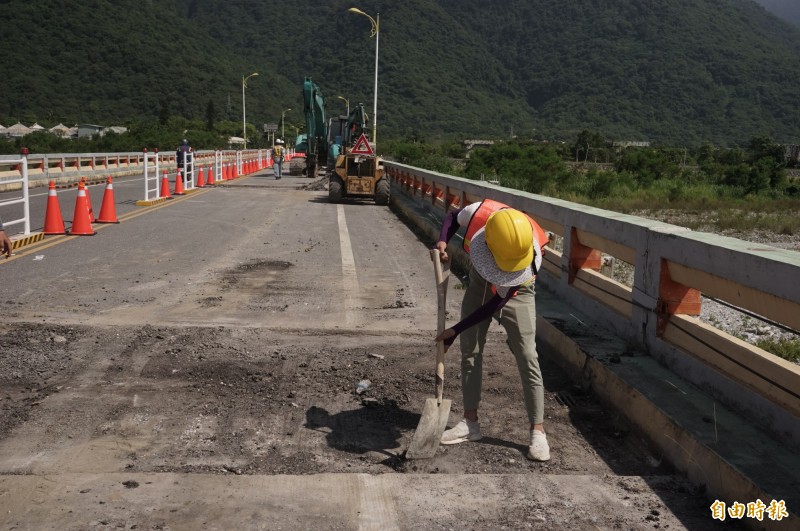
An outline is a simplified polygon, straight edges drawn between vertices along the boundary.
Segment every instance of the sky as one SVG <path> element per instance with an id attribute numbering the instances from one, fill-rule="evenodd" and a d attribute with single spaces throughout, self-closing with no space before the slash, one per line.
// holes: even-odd
<path id="1" fill-rule="evenodd" d="M 754 0 L 776 15 L 795 24 L 795 25 L 800 26 L 800 0 Z"/>

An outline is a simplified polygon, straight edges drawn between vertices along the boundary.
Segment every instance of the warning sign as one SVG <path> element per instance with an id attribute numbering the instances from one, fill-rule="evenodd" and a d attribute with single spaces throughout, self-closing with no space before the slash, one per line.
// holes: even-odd
<path id="1" fill-rule="evenodd" d="M 352 154 L 367 155 L 375 155 L 364 133 L 363 132 L 357 141 L 351 151 Z"/>

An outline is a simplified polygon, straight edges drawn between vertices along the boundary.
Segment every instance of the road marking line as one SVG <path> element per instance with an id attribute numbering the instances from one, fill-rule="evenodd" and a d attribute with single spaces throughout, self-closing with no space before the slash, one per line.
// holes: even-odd
<path id="1" fill-rule="evenodd" d="M 337 207 L 337 213 L 339 229 L 340 244 L 342 259 L 342 283 L 344 291 L 345 315 L 345 321 L 346 325 L 351 326 L 356 322 L 355 306 L 356 296 L 358 292 L 358 284 L 354 259 L 349 232 L 347 227 L 343 205 L 339 204 Z"/>

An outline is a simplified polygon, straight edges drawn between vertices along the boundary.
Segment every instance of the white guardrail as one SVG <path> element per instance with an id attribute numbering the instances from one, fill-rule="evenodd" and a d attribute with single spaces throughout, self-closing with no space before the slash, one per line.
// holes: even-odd
<path id="1" fill-rule="evenodd" d="M 46 186 L 51 179 L 57 183 L 80 177 L 98 177 L 143 174 L 147 151 L 125 153 L 24 154 L 9 156 L 0 156 L 0 185 L 8 185 L 21 176 L 21 159 L 25 159 L 31 187 Z M 200 150 L 192 152 L 194 165 L 198 167 L 213 167 L 217 164 L 230 163 L 235 164 L 237 171 L 241 175 L 247 162 L 257 160 L 263 166 L 270 157 L 271 149 L 238 151 L 232 150 Z M 160 169 L 175 172 L 177 165 L 176 152 L 160 152 L 156 150 L 149 153 L 150 160 L 156 155 Z"/>
<path id="2" fill-rule="evenodd" d="M 749 311 L 794 330 L 800 330 L 800 253 L 691 230 L 673 225 L 483 183 L 385 161 L 385 169 L 395 188 L 438 216 L 451 209 L 487 198 L 503 202 L 532 216 L 555 240 L 545 255 L 540 281 L 544 287 L 633 343 L 644 346 L 652 356 L 699 387 L 707 389 L 734 408 L 764 422 L 773 432 L 788 435 L 796 445 L 800 440 L 800 367 L 698 320 L 703 302 L 701 294 Z M 623 284 L 601 273 L 606 255 L 628 264 L 634 271 L 632 285 Z"/>
<path id="3" fill-rule="evenodd" d="M 19 155 L 0 155 L 0 192 L 22 190 L 21 197 L 0 202 L 0 219 L 5 206 L 23 204 L 24 218 L 3 221 L 5 226 L 24 224 L 23 236 L 30 235 L 30 221 L 28 191 L 32 187 L 47 186 L 51 180 L 58 185 L 75 183 L 84 178 L 91 180 L 103 179 L 108 176 L 144 175 L 143 205 L 161 199 L 161 182 L 164 177 L 175 177 L 178 167 L 176 152 L 160 153 L 156 150 L 152 152 L 147 151 L 126 153 L 29 154 L 25 150 Z M 205 183 L 213 177 L 214 184 L 250 173 L 266 167 L 272 162 L 271 149 L 242 151 L 226 150 L 201 150 L 192 152 L 184 167 L 185 190 L 194 190 L 198 185 L 198 174 L 203 173 Z"/>
<path id="4" fill-rule="evenodd" d="M 17 157 L 4 157 L 0 158 L 0 167 L 5 164 L 18 169 L 3 181 L 10 186 L 18 186 L 22 191 L 22 197 L 0 201 L 0 216 L 3 211 L 3 207 L 21 204 L 23 205 L 23 217 L 16 219 L 4 219 L 3 224 L 5 229 L 14 225 L 23 224 L 23 235 L 30 235 L 30 229 L 29 178 L 25 155 Z"/>

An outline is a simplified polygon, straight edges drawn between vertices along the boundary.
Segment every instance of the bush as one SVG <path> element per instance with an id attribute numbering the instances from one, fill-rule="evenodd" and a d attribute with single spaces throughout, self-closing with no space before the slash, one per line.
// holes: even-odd
<path id="1" fill-rule="evenodd" d="M 800 361 L 800 340 L 784 338 L 779 340 L 769 339 L 762 339 L 756 342 L 756 346 L 784 359 L 791 361 Z"/>

